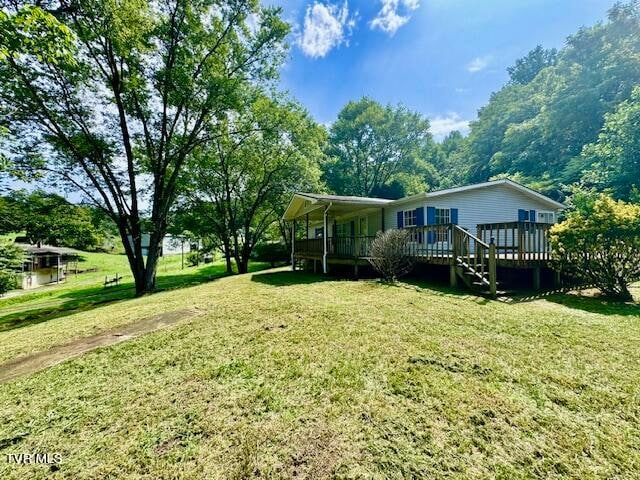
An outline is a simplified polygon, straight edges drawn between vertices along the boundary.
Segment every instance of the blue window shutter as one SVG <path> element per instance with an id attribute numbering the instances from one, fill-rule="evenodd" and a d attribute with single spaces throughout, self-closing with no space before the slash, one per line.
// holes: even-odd
<path id="1" fill-rule="evenodd" d="M 419 226 L 424 226 L 425 224 L 424 211 L 424 207 L 420 207 L 416 209 L 416 225 Z"/>
<path id="2" fill-rule="evenodd" d="M 532 222 L 536 222 L 536 210 L 532 209 L 531 211 L 530 209 L 529 221 Z"/>
<path id="3" fill-rule="evenodd" d="M 399 211 L 398 213 L 397 211 L 397 228 L 399 229 L 403 228 L 403 211 Z"/>
<path id="4" fill-rule="evenodd" d="M 457 208 L 451 208 L 450 213 L 451 223 L 455 225 L 458 225 L 459 217 Z"/>
<path id="5" fill-rule="evenodd" d="M 523 222 L 528 220 L 528 213 L 527 211 L 523 209 L 519 209 L 518 212 L 518 220 L 519 222 Z"/>
<path id="6" fill-rule="evenodd" d="M 428 225 L 432 225 L 436 223 L 436 208 L 434 207 L 427 207 L 427 223 Z"/>
<path id="7" fill-rule="evenodd" d="M 436 222 L 436 211 L 435 207 L 427 207 L 427 225 L 434 225 Z M 427 244 L 431 244 L 435 243 L 436 237 L 434 230 L 427 233 Z"/>

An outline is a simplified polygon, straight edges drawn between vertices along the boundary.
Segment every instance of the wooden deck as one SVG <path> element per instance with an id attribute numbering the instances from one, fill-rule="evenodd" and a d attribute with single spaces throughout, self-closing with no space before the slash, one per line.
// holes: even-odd
<path id="1" fill-rule="evenodd" d="M 497 280 L 496 268 L 540 269 L 551 265 L 552 258 L 548 235 L 551 225 L 531 222 L 511 222 L 507 223 L 477 225 L 477 236 L 453 224 L 424 226 L 407 229 L 411 232 L 411 240 L 407 246 L 407 252 L 421 263 L 451 266 L 453 285 L 456 275 L 470 286 L 475 285 L 488 288 L 495 296 Z M 297 240 L 294 246 L 293 259 L 298 260 L 304 259 L 323 262 L 326 248 L 326 264 L 364 265 L 369 263 L 371 244 L 375 237 L 367 236 L 335 237 Z"/>

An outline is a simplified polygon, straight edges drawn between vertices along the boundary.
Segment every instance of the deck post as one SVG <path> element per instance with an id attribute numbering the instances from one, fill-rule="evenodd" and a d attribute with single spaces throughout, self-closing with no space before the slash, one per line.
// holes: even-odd
<path id="1" fill-rule="evenodd" d="M 457 287 L 457 275 L 456 266 L 458 254 L 458 233 L 455 227 L 452 224 L 449 228 L 451 229 L 451 237 L 450 235 L 452 246 L 452 255 L 450 261 L 450 286 L 453 288 Z"/>
<path id="2" fill-rule="evenodd" d="M 497 297 L 497 282 L 496 275 L 497 277 L 496 258 L 496 248 L 495 241 L 492 237 L 489 247 L 489 255 L 488 262 L 490 289 L 490 293 L 492 297 Z"/>
<path id="3" fill-rule="evenodd" d="M 323 273 L 328 274 L 327 252 L 328 244 L 327 245 L 328 239 L 328 212 L 330 205 L 325 207 L 323 215 L 323 255 L 322 259 L 323 269 Z"/>
<path id="4" fill-rule="evenodd" d="M 536 291 L 540 290 L 541 286 L 541 268 L 536 266 L 533 270 L 533 287 Z"/>
<path id="5" fill-rule="evenodd" d="M 456 266 L 452 264 L 450 266 L 450 284 L 451 288 L 456 288 L 457 286 L 457 275 Z"/>
<path id="6" fill-rule="evenodd" d="M 295 246 L 296 228 L 296 224 L 295 220 L 292 221 L 291 238 L 291 260 L 292 270 L 295 271 Z"/>

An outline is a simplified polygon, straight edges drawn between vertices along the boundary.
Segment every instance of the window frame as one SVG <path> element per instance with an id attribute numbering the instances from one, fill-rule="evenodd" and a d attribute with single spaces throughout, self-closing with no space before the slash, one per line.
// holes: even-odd
<path id="1" fill-rule="evenodd" d="M 435 207 L 435 225 L 446 225 L 451 223 L 451 208 L 449 207 L 444 208 L 440 207 Z M 449 243 L 449 236 L 448 231 L 438 229 L 436 232 L 436 237 L 435 239 L 436 243 Z M 446 214 L 443 213 L 446 212 Z"/>
<path id="2" fill-rule="evenodd" d="M 403 213 L 403 227 L 406 228 L 416 227 L 417 225 L 417 214 L 416 209 L 412 209 L 410 210 L 404 210 Z"/>
<path id="3" fill-rule="evenodd" d="M 540 211 L 536 210 L 536 218 L 535 220 L 537 223 L 554 224 L 556 223 L 556 213 L 553 211 Z M 541 220 L 541 214 L 551 215 L 551 220 L 550 222 L 542 221 Z"/>

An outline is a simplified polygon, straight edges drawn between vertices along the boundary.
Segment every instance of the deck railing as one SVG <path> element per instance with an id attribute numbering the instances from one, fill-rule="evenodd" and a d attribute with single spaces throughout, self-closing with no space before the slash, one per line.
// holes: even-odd
<path id="1" fill-rule="evenodd" d="M 552 251 L 549 239 L 549 231 L 552 225 L 547 223 L 525 222 L 505 222 L 503 223 L 481 224 L 477 226 L 477 237 L 486 243 L 490 243 L 494 239 L 498 258 L 511 260 L 523 263 L 530 261 L 550 261 Z"/>
<path id="2" fill-rule="evenodd" d="M 477 236 L 454 224 L 429 225 L 407 228 L 411 236 L 407 248 L 411 255 L 424 258 L 453 259 L 454 255 L 480 258 L 487 255 L 486 250 L 491 243 L 495 243 L 496 259 L 524 263 L 530 261 L 547 261 L 551 259 L 551 248 L 548 235 L 551 224 L 530 222 L 501 222 L 503 223 L 481 224 L 477 226 Z M 327 255 L 333 257 L 341 257 L 345 258 L 356 257 L 362 258 L 370 256 L 370 249 L 375 236 L 327 237 Z M 295 245 L 295 252 L 302 255 L 323 256 L 324 238 L 296 240 Z"/>
<path id="3" fill-rule="evenodd" d="M 327 256 L 348 258 L 355 257 L 368 257 L 369 253 L 374 236 L 348 236 L 346 237 L 329 237 L 326 239 L 327 243 Z M 324 238 L 317 238 L 315 239 L 308 239 L 296 240 L 294 249 L 296 253 L 317 256 L 323 256 Z"/>

